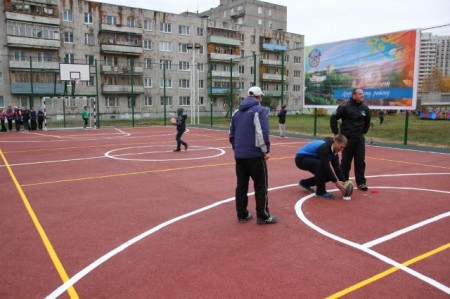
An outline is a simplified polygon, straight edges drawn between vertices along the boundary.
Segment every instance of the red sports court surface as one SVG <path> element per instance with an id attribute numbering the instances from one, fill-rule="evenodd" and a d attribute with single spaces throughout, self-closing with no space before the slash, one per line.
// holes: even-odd
<path id="1" fill-rule="evenodd" d="M 298 180 L 310 175 L 296 168 L 293 158 L 297 149 L 310 140 L 292 138 L 280 139 L 273 136 L 269 166 L 269 204 L 272 214 L 279 216 L 279 223 L 272 225 L 257 225 L 254 219 L 244 224 L 237 223 L 234 202 L 235 175 L 233 154 L 225 131 L 191 128 L 184 136 L 189 145 L 188 151 L 172 152 L 175 144 L 175 128 L 165 127 L 57 131 L 0 134 L 1 163 L 0 167 L 1 197 L 0 298 L 7 298 L 338 298 L 450 298 L 450 154 L 367 146 L 367 172 L 369 191 L 355 190 L 351 201 L 318 199 L 298 187 Z M 248 209 L 254 213 L 254 199 L 251 195 Z M 331 183 L 328 190 L 338 195 Z"/>

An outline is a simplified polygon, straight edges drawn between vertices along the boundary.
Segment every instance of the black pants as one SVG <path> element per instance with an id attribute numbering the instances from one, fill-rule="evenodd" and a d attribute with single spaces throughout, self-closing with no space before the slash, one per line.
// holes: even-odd
<path id="1" fill-rule="evenodd" d="M 37 128 L 37 124 L 36 120 L 33 120 L 33 118 L 30 122 L 31 127 L 31 131 L 35 131 Z"/>
<path id="2" fill-rule="evenodd" d="M 176 138 L 177 144 L 177 148 L 175 149 L 180 150 L 181 146 L 182 145 L 186 147 L 187 145 L 188 144 L 181 139 L 181 138 L 185 131 L 183 130 L 177 130 Z"/>
<path id="3" fill-rule="evenodd" d="M 358 185 L 366 183 L 365 172 L 366 165 L 365 162 L 365 139 L 363 134 L 362 136 L 355 138 L 348 138 L 347 136 L 348 141 L 347 145 L 343 151 L 342 154 L 341 169 L 344 175 L 346 181 L 349 179 L 349 172 L 350 174 L 352 160 L 354 159 L 355 175 L 356 184 Z"/>
<path id="4" fill-rule="evenodd" d="M 254 185 L 257 217 L 264 220 L 270 217 L 268 205 L 268 177 L 266 161 L 262 156 L 261 158 L 236 159 L 236 168 L 237 184 L 235 196 L 236 196 L 236 207 L 238 219 L 244 219 L 248 214 L 247 206 L 248 204 L 248 195 L 249 179 L 252 178 Z"/>
<path id="5" fill-rule="evenodd" d="M 42 130 L 43 128 L 43 120 L 38 120 L 38 126 L 39 130 Z"/>
<path id="6" fill-rule="evenodd" d="M 5 120 L 2 119 L 1 122 L 1 130 L 0 131 L 4 132 L 8 130 L 6 129 L 5 124 Z"/>
<path id="7" fill-rule="evenodd" d="M 325 186 L 326 182 L 331 181 L 331 178 L 326 175 L 325 167 L 319 159 L 311 157 L 306 156 L 300 157 L 295 157 L 296 166 L 300 169 L 305 170 L 311 172 L 314 176 L 307 179 L 302 180 L 305 187 L 317 186 L 316 193 L 318 195 L 322 195 L 327 192 Z"/>

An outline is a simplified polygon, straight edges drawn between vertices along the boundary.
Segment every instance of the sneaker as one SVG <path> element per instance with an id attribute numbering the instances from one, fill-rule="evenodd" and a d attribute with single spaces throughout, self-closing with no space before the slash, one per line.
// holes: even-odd
<path id="1" fill-rule="evenodd" d="M 252 214 L 249 212 L 245 218 L 239 219 L 238 220 L 239 223 L 245 223 L 252 218 Z"/>
<path id="2" fill-rule="evenodd" d="M 188 144 L 185 144 L 184 147 L 185 152 L 188 148 Z"/>
<path id="3" fill-rule="evenodd" d="M 328 193 L 325 193 L 320 195 L 316 194 L 316 196 L 327 199 L 333 199 L 336 197 L 330 193 L 326 192 Z"/>
<path id="4" fill-rule="evenodd" d="M 310 186 L 306 186 L 303 181 L 304 180 L 300 180 L 299 184 L 302 188 L 311 193 L 314 193 L 315 192 L 314 189 L 313 190 Z"/>
<path id="5" fill-rule="evenodd" d="M 257 224 L 274 224 L 278 222 L 278 218 L 277 217 L 272 215 L 272 216 L 268 217 L 270 218 L 265 219 L 257 218 Z"/>
<path id="6" fill-rule="evenodd" d="M 358 189 L 362 190 L 363 191 L 367 191 L 368 190 L 368 186 L 364 183 L 358 185 Z"/>
<path id="7" fill-rule="evenodd" d="M 179 149 L 174 149 L 173 152 L 179 152 L 181 150 Z"/>

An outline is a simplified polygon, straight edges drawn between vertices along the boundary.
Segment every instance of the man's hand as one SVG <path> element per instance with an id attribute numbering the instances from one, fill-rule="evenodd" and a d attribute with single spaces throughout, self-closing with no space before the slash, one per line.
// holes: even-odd
<path id="1" fill-rule="evenodd" d="M 268 153 L 264 155 L 264 159 L 267 161 L 270 157 L 270 154 Z"/>
<path id="2" fill-rule="evenodd" d="M 344 194 L 345 194 L 346 190 L 343 184 L 343 182 L 339 181 L 338 180 L 335 184 L 336 187 Z"/>

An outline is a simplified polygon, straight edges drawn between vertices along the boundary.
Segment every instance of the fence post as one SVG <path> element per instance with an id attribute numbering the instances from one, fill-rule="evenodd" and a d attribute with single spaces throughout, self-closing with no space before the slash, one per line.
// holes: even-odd
<path id="1" fill-rule="evenodd" d="M 313 132 L 313 136 L 316 136 L 317 132 L 317 121 L 318 113 L 317 108 L 318 107 L 314 108 L 314 121 Z"/>
<path id="2" fill-rule="evenodd" d="M 408 135 L 408 131 L 409 115 L 408 110 L 405 110 L 405 118 L 404 135 L 404 145 L 407 145 Z"/>

